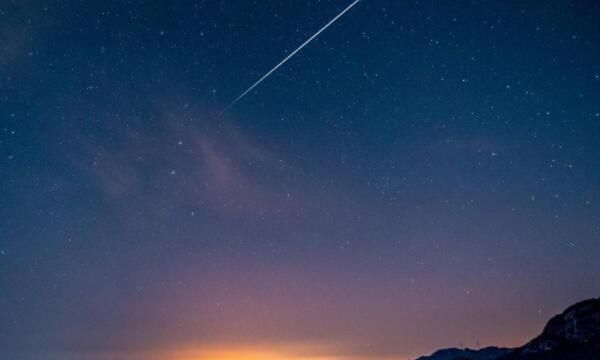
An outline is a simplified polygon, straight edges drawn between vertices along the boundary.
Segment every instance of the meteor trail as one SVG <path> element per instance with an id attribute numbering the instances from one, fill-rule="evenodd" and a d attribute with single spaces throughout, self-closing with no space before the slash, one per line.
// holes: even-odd
<path id="1" fill-rule="evenodd" d="M 285 58 L 246 90 L 242 93 L 223 110 L 220 114 L 221 115 L 232 107 L 246 95 L 268 77 L 297 53 L 301 50 L 331 25 L 335 22 L 353 7 L 361 0 L 355 0 L 347 7 L 307 40 Z"/>

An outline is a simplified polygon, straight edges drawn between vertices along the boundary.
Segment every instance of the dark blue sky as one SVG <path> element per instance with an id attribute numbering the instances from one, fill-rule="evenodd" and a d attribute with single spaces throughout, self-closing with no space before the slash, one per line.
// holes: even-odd
<path id="1" fill-rule="evenodd" d="M 27 0 L 0 3 L 0 307 L 0 350 L 14 359 L 237 359 L 306 358 L 407 359 L 443 346 L 516 345 L 535 335 L 550 316 L 575 301 L 598 295 L 600 288 L 600 24 L 600 4 L 594 1 L 362 1 L 222 116 L 217 115 L 235 98 L 348 5 L 351 1 L 150 1 L 88 2 Z"/>

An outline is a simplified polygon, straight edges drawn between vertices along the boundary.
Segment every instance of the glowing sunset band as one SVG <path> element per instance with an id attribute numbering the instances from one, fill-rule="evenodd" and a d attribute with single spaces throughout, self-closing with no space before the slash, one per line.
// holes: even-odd
<path id="1" fill-rule="evenodd" d="M 292 345 L 287 351 L 283 347 L 274 349 L 245 347 L 239 348 L 230 348 L 202 350 L 188 350 L 176 353 L 172 355 L 168 356 L 166 360 L 339 360 L 339 357 L 335 357 L 326 355 L 308 354 L 299 350 L 297 346 Z"/>

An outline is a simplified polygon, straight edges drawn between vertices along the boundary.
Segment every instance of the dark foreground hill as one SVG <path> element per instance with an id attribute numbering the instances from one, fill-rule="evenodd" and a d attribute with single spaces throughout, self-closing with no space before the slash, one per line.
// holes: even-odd
<path id="1" fill-rule="evenodd" d="M 547 324 L 540 335 L 521 347 L 512 349 L 492 347 L 484 348 L 479 350 L 463 349 L 446 349 L 438 351 L 429 356 L 421 357 L 416 360 L 600 360 L 600 298 L 586 300 L 569 307 L 563 313 L 552 318 Z"/>
<path id="2" fill-rule="evenodd" d="M 493 347 L 487 347 L 478 350 L 468 349 L 461 349 L 453 348 L 438 350 L 431 355 L 418 358 L 417 360 L 462 360 L 466 359 L 471 360 L 495 360 L 513 351 L 514 349 Z"/>

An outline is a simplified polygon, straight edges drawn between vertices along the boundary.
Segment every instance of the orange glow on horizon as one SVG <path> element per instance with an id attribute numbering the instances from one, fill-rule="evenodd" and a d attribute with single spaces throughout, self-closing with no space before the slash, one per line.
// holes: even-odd
<path id="1" fill-rule="evenodd" d="M 339 357 L 300 354 L 292 350 L 288 351 L 271 349 L 234 348 L 232 349 L 216 349 L 205 351 L 197 351 L 191 350 L 177 353 L 168 357 L 168 360 L 339 360 Z"/>

